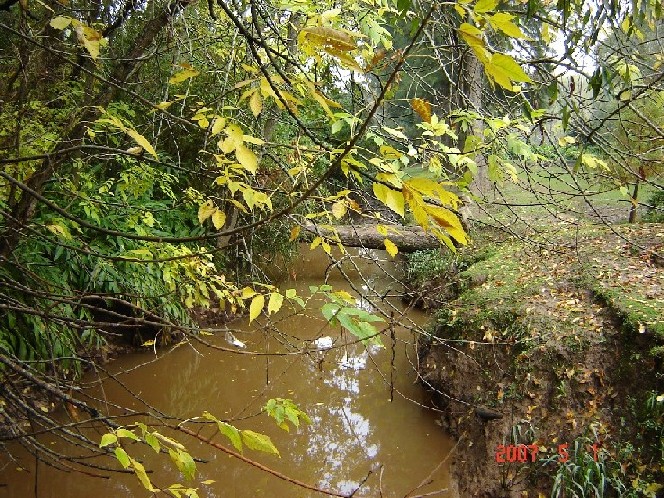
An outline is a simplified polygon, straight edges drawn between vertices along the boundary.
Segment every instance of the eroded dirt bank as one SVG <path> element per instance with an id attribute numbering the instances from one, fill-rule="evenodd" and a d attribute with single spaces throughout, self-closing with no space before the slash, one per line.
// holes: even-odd
<path id="1" fill-rule="evenodd" d="M 446 410 L 440 424 L 458 439 L 454 470 L 462 496 L 655 496 L 664 483 L 662 471 L 664 443 L 664 402 L 661 357 L 664 329 L 664 271 L 652 255 L 663 248 L 664 226 L 652 224 L 619 228 L 617 234 L 598 227 L 558 232 L 554 250 L 533 250 L 523 244 L 496 239 L 448 261 L 446 269 L 415 287 L 420 304 L 435 310 L 431 336 L 420 345 L 420 369 L 423 383 L 431 390 L 434 403 Z M 641 249 L 626 245 L 623 236 L 641 241 Z"/>

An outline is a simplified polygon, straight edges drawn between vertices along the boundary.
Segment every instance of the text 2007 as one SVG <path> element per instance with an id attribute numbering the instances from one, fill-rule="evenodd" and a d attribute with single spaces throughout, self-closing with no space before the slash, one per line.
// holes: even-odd
<path id="1" fill-rule="evenodd" d="M 497 447 L 495 455 L 495 461 L 499 463 L 512 463 L 516 462 L 523 463 L 536 461 L 539 448 L 538 444 L 523 445 L 525 444 L 515 445 L 512 444 L 508 445 L 499 444 Z M 558 461 L 563 464 L 569 460 L 568 443 L 558 444 Z M 596 443 L 589 447 L 593 450 L 593 458 L 597 462 L 600 444 Z"/>

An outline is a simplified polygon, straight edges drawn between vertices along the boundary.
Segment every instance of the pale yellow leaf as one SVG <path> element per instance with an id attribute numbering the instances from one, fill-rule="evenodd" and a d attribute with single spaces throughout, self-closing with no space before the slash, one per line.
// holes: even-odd
<path id="1" fill-rule="evenodd" d="M 499 12 L 491 16 L 486 17 L 491 25 L 496 29 L 498 29 L 508 36 L 514 38 L 518 38 L 525 39 L 526 37 L 518 26 L 511 21 L 515 16 L 511 14 L 503 12 Z"/>
<path id="2" fill-rule="evenodd" d="M 512 81 L 525 82 L 532 82 L 530 78 L 523 70 L 520 66 L 511 56 L 498 53 L 494 53 L 489 62 L 485 63 L 485 70 L 488 76 L 501 86 L 513 92 Z"/>
<path id="3" fill-rule="evenodd" d="M 218 135 L 224 129 L 226 122 L 225 118 L 221 117 L 216 117 L 213 123 L 213 125 L 211 131 L 212 136 Z"/>
<path id="4" fill-rule="evenodd" d="M 250 307 L 250 323 L 259 316 L 263 308 L 265 303 L 265 299 L 264 295 L 260 294 L 254 297 L 251 302 Z"/>
<path id="5" fill-rule="evenodd" d="M 212 215 L 212 221 L 214 226 L 217 230 L 221 229 L 224 225 L 226 221 L 226 216 L 224 212 L 218 209 L 216 209 L 214 213 Z"/>
<path id="6" fill-rule="evenodd" d="M 270 293 L 270 298 L 268 304 L 268 313 L 270 314 L 278 312 L 281 308 L 283 303 L 283 295 L 276 292 Z"/>
<path id="7" fill-rule="evenodd" d="M 57 16 L 50 21 L 49 25 L 55 29 L 62 30 L 66 29 L 70 24 L 71 24 L 72 20 L 70 17 L 62 16 Z"/>
<path id="8" fill-rule="evenodd" d="M 218 210 L 211 201 L 207 201 L 207 202 L 199 206 L 198 217 L 199 223 L 201 224 L 208 218 L 214 214 Z"/>
<path id="9" fill-rule="evenodd" d="M 241 144 L 236 146 L 235 151 L 236 157 L 239 163 L 248 171 L 253 174 L 255 174 L 258 168 L 258 160 L 256 155 L 249 149 L 245 146 Z"/>
<path id="10" fill-rule="evenodd" d="M 249 101 L 249 105 L 252 112 L 255 117 L 256 117 L 261 113 L 262 109 L 262 99 L 261 95 L 259 91 L 254 91 Z"/>
<path id="11" fill-rule="evenodd" d="M 373 183 L 373 191 L 377 198 L 381 202 L 398 214 L 403 217 L 405 216 L 404 207 L 404 197 L 402 192 L 394 190 L 380 183 Z"/>
<path id="12" fill-rule="evenodd" d="M 158 159 L 157 153 L 153 147 L 147 139 L 136 131 L 136 130 L 128 128 L 126 131 L 128 135 L 136 141 L 138 145 L 142 147 L 156 159 Z"/>
<path id="13" fill-rule="evenodd" d="M 340 219 L 346 214 L 347 210 L 346 202 L 342 200 L 335 202 L 332 206 L 332 213 L 335 218 Z"/>
<path id="14" fill-rule="evenodd" d="M 495 10 L 498 4 L 498 0 L 478 0 L 473 10 L 477 13 L 484 13 L 490 11 Z"/>

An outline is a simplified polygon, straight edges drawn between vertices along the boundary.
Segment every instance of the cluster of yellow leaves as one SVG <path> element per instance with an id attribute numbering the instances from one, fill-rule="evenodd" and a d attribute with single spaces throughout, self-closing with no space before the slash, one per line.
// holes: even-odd
<path id="1" fill-rule="evenodd" d="M 417 223 L 452 248 L 454 247 L 448 236 L 452 237 L 461 244 L 467 244 L 467 237 L 462 225 L 456 214 L 445 206 L 456 209 L 459 202 L 457 195 L 445 189 L 444 185 L 428 178 L 418 177 L 401 182 L 402 186 L 400 190 L 382 183 L 374 182 L 373 191 L 376 196 L 382 203 L 401 216 L 405 217 L 405 204 L 409 206 Z"/>
<path id="2" fill-rule="evenodd" d="M 76 19 L 65 16 L 59 16 L 52 18 L 49 24 L 55 29 L 64 30 L 71 26 L 76 34 L 78 42 L 86 49 L 92 59 L 97 61 L 100 54 L 100 48 L 107 45 L 108 41 L 102 37 L 100 32 Z"/>
<path id="3" fill-rule="evenodd" d="M 363 37 L 364 35 L 343 29 L 339 29 L 327 26 L 310 26 L 302 29 L 298 36 L 299 47 L 305 55 L 320 58 L 320 51 L 324 52 L 336 58 L 343 65 L 348 68 L 360 72 L 364 72 L 351 53 L 358 49 L 358 39 Z"/>
<path id="4" fill-rule="evenodd" d="M 108 113 L 106 110 L 102 109 L 103 113 L 103 117 L 97 120 L 97 123 L 109 125 L 122 131 L 128 135 L 143 149 L 152 155 L 155 159 L 159 159 L 154 148 L 146 138 L 135 130 L 134 128 L 124 123 L 118 118 Z"/>
<path id="5" fill-rule="evenodd" d="M 224 212 L 215 206 L 211 200 L 208 201 L 200 205 L 198 213 L 198 219 L 200 224 L 203 224 L 206 219 L 211 218 L 213 224 L 216 230 L 220 230 L 224 225 L 226 220 L 226 216 Z"/>
<path id="6" fill-rule="evenodd" d="M 462 1 L 454 6 L 463 19 L 468 15 L 476 24 L 466 22 L 462 23 L 458 29 L 459 34 L 472 49 L 479 60 L 483 63 L 486 74 L 490 81 L 494 82 L 506 89 L 512 91 L 518 91 L 519 87 L 514 87 L 514 83 L 523 82 L 527 83 L 532 81 L 517 62 L 510 55 L 490 51 L 486 43 L 484 30 L 477 27 L 489 25 L 495 32 L 500 32 L 511 38 L 522 39 L 528 38 L 513 21 L 515 15 L 504 12 L 496 12 L 490 15 L 498 6 L 500 0 L 478 0 L 472 10 L 465 5 L 470 2 Z"/>

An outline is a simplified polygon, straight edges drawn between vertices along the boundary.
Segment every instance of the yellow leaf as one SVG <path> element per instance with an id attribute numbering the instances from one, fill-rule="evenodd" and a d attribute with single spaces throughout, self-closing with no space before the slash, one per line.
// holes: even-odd
<path id="1" fill-rule="evenodd" d="M 256 295 L 256 293 L 252 288 L 247 286 L 248 287 L 243 288 L 242 291 L 241 298 L 243 299 L 247 299 L 251 297 Z"/>
<path id="2" fill-rule="evenodd" d="M 158 159 L 157 153 L 148 140 L 143 136 L 133 129 L 126 129 L 127 134 L 137 142 L 140 146 L 157 159 Z"/>
<path id="3" fill-rule="evenodd" d="M 155 108 L 162 110 L 165 110 L 169 108 L 173 103 L 174 102 L 163 101 L 158 104 L 155 105 Z"/>
<path id="4" fill-rule="evenodd" d="M 473 10 L 477 13 L 483 13 L 494 10 L 497 6 L 499 0 L 478 0 Z"/>
<path id="5" fill-rule="evenodd" d="M 551 42 L 551 38 L 550 27 L 548 23 L 543 23 L 541 30 L 541 36 L 543 40 L 547 44 Z"/>
<path id="6" fill-rule="evenodd" d="M 235 151 L 236 157 L 239 163 L 248 171 L 253 174 L 255 174 L 257 170 L 258 166 L 258 160 L 255 154 L 249 149 L 243 145 L 240 144 L 236 146 Z"/>
<path id="7" fill-rule="evenodd" d="M 398 252 L 398 248 L 393 242 L 386 238 L 385 240 L 384 238 L 384 244 L 388 253 L 392 257 L 394 258 Z"/>
<path id="8" fill-rule="evenodd" d="M 173 75 L 169 80 L 169 84 L 178 84 L 195 77 L 199 75 L 199 71 L 194 70 L 190 68 L 187 68 Z"/>
<path id="9" fill-rule="evenodd" d="M 377 232 L 381 235 L 386 236 L 388 235 L 388 228 L 384 225 L 380 224 L 376 226 L 376 228 Z"/>
<path id="10" fill-rule="evenodd" d="M 265 143 L 262 139 L 248 135 L 243 135 L 243 141 L 247 143 L 250 143 L 256 145 L 262 145 Z"/>
<path id="11" fill-rule="evenodd" d="M 468 23 L 462 23 L 458 29 L 459 33 L 464 40 L 473 50 L 480 61 L 486 63 L 489 59 L 490 55 L 486 48 L 483 38 L 483 32 Z"/>
<path id="12" fill-rule="evenodd" d="M 347 52 L 357 49 L 357 43 L 351 35 L 347 32 L 329 27 L 308 27 L 302 29 L 298 37 L 300 42 L 326 51 L 330 49 Z"/>
<path id="13" fill-rule="evenodd" d="M 212 221 L 214 226 L 217 230 L 221 229 L 224 225 L 226 221 L 226 216 L 224 212 L 218 209 L 216 209 L 214 213 L 212 215 Z"/>
<path id="14" fill-rule="evenodd" d="M 283 302 L 283 295 L 276 292 L 270 293 L 270 298 L 268 304 L 268 313 L 270 314 L 278 312 L 282 306 Z"/>
<path id="15" fill-rule="evenodd" d="M 238 145 L 242 145 L 244 141 L 244 137 L 242 129 L 238 125 L 234 124 L 231 124 L 224 128 L 224 132 L 226 133 L 227 137 L 224 141 L 218 143 L 222 151 L 227 154 L 235 150 Z"/>
<path id="16" fill-rule="evenodd" d="M 404 218 L 404 197 L 402 192 L 394 190 L 380 183 L 373 183 L 373 191 L 379 201 L 380 201 L 395 212 Z"/>
<path id="17" fill-rule="evenodd" d="M 216 117 L 213 123 L 213 125 L 211 131 L 212 136 L 214 136 L 218 134 L 224 129 L 226 122 L 225 118 L 221 117 Z"/>
<path id="18" fill-rule="evenodd" d="M 494 53 L 489 62 L 485 63 L 485 71 L 490 78 L 503 87 L 513 92 L 513 86 L 511 81 L 530 82 L 532 81 L 515 60 L 510 56 L 504 54 Z"/>
<path id="19" fill-rule="evenodd" d="M 265 298 L 263 295 L 259 294 L 252 299 L 250 306 L 250 323 L 259 316 L 264 306 L 265 302 Z"/>
<path id="20" fill-rule="evenodd" d="M 332 205 L 332 213 L 335 218 L 340 219 L 345 215 L 347 211 L 347 207 L 345 201 L 341 200 L 336 202 Z"/>
<path id="21" fill-rule="evenodd" d="M 429 216 L 442 228 L 450 235 L 460 243 L 465 245 L 467 242 L 467 236 L 458 218 L 454 213 L 447 209 L 442 207 L 427 205 L 425 205 L 424 209 Z"/>
<path id="22" fill-rule="evenodd" d="M 254 91 L 249 101 L 249 105 L 252 112 L 255 117 L 259 115 L 262 110 L 262 100 L 261 95 L 259 91 Z"/>
<path id="23" fill-rule="evenodd" d="M 200 225 L 208 218 L 214 214 L 217 210 L 212 201 L 208 201 L 205 203 L 200 205 L 198 213 L 198 218 Z"/>
<path id="24" fill-rule="evenodd" d="M 72 22 L 72 18 L 64 16 L 57 16 L 50 21 L 49 25 L 55 29 L 62 30 L 63 30 L 67 28 L 71 23 Z"/>
<path id="25" fill-rule="evenodd" d="M 75 28 L 78 41 L 83 45 L 93 59 L 95 60 L 99 57 L 100 45 L 102 37 L 101 33 L 88 26 L 80 25 Z"/>
<path id="26" fill-rule="evenodd" d="M 430 123 L 432 114 L 431 109 L 431 104 L 424 100 L 419 98 L 411 99 L 411 106 L 418 114 L 424 122 Z"/>
<path id="27" fill-rule="evenodd" d="M 493 16 L 486 16 L 486 18 L 495 29 L 498 29 L 508 36 L 514 38 L 519 38 L 523 39 L 527 38 L 520 29 L 520 28 L 511 21 L 514 17 L 514 15 L 503 12 L 494 14 Z"/>
<path id="28" fill-rule="evenodd" d="M 294 242 L 292 241 L 296 240 L 299 235 L 301 228 L 298 224 L 291 229 L 291 231 L 289 241 L 290 242 Z"/>

